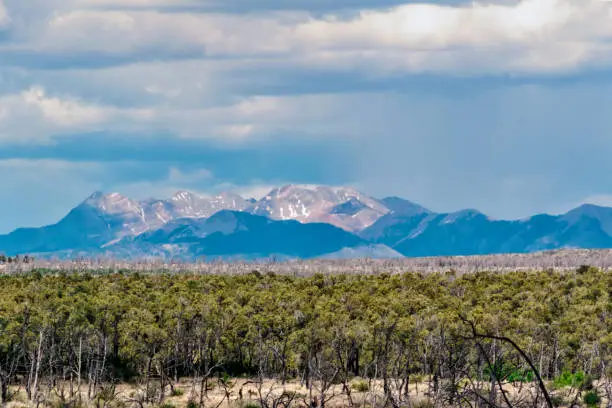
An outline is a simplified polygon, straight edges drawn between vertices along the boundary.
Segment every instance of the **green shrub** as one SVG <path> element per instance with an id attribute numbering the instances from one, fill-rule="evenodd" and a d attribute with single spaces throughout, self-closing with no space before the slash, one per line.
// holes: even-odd
<path id="1" fill-rule="evenodd" d="M 159 408 L 174 408 L 176 407 L 172 404 L 168 403 L 164 403 L 160 405 L 159 404 Z"/>
<path id="2" fill-rule="evenodd" d="M 192 399 L 191 399 L 187 402 L 186 407 L 187 408 L 199 408 L 199 404 L 195 401 Z"/>
<path id="3" fill-rule="evenodd" d="M 585 374 L 581 371 L 575 372 L 577 373 L 572 373 L 568 371 L 564 371 L 558 377 L 554 379 L 554 384 L 555 388 L 572 387 L 582 387 L 585 381 Z"/>
<path id="4" fill-rule="evenodd" d="M 179 397 L 183 395 L 184 395 L 184 390 L 183 390 L 179 388 L 173 388 L 171 391 L 171 396 L 174 397 Z"/>
<path id="5" fill-rule="evenodd" d="M 498 360 L 493 366 L 493 372 L 496 378 L 511 382 L 523 382 L 525 383 L 533 381 L 535 377 L 533 371 L 528 369 L 521 368 L 509 363 Z M 489 367 L 485 367 L 484 374 L 487 378 L 491 378 L 491 370 Z"/>
<path id="6" fill-rule="evenodd" d="M 367 381 L 363 380 L 361 380 L 351 385 L 351 388 L 359 392 L 368 392 L 370 389 L 369 384 Z"/>
<path id="7" fill-rule="evenodd" d="M 598 407 L 601 401 L 601 399 L 596 390 L 591 390 L 586 393 L 583 398 L 584 403 L 589 407 Z"/>

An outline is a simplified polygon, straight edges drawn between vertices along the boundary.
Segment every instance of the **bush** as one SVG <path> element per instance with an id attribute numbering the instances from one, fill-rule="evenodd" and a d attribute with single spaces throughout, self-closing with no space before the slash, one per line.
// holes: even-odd
<path id="1" fill-rule="evenodd" d="M 579 371 L 575 373 L 572 373 L 568 371 L 564 371 L 561 375 L 554 379 L 554 384 L 555 388 L 572 387 L 582 387 L 585 381 L 585 375 L 583 372 Z"/>
<path id="2" fill-rule="evenodd" d="M 109 385 L 102 387 L 98 394 L 96 396 L 97 401 L 112 402 L 117 398 L 116 390 L 114 385 Z"/>
<path id="3" fill-rule="evenodd" d="M 500 360 L 495 363 L 492 368 L 496 378 L 505 380 L 511 382 L 521 382 L 525 383 L 533 381 L 535 377 L 533 371 L 515 366 L 506 362 Z M 491 369 L 485 366 L 484 373 L 487 378 L 491 378 Z"/>
<path id="4" fill-rule="evenodd" d="M 359 392 L 368 392 L 370 389 L 368 381 L 362 380 L 350 385 L 352 386 L 350 387 Z"/>
<path id="5" fill-rule="evenodd" d="M 159 404 L 159 408 L 174 408 L 176 407 L 172 404 L 168 403 L 164 403 L 160 405 Z"/>
<path id="6" fill-rule="evenodd" d="M 598 407 L 601 401 L 601 399 L 598 394 L 596 390 L 593 390 L 589 391 L 584 395 L 583 400 L 588 407 Z"/>
<path id="7" fill-rule="evenodd" d="M 183 395 L 184 395 L 184 390 L 183 390 L 179 388 L 173 388 L 171 391 L 171 396 L 174 397 L 179 397 Z"/>
<path id="8" fill-rule="evenodd" d="M 195 401 L 192 399 L 191 399 L 187 402 L 186 407 L 187 408 L 199 408 L 199 404 Z"/>

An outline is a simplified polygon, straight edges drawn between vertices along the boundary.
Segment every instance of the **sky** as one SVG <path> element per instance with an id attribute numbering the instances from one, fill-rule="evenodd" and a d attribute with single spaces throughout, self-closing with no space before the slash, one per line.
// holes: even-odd
<path id="1" fill-rule="evenodd" d="M 559 213 L 585 202 L 612 206 L 612 3 L 598 0 L 483 0 L 479 1 L 341 0 L 0 0 L 0 215 L 0 233 L 22 226 L 39 226 L 55 222 L 94 191 L 119 192 L 134 198 L 166 197 L 185 189 L 207 194 L 230 190 L 253 196 L 264 195 L 272 186 L 290 183 L 348 184 L 376 197 L 401 196 L 440 212 L 474 207 L 496 218 L 514 219 L 541 212 Z"/>

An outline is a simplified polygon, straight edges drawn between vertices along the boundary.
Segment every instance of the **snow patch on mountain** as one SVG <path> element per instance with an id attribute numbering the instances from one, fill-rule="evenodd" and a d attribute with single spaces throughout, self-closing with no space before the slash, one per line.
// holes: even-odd
<path id="1" fill-rule="evenodd" d="M 250 208 L 247 210 L 255 214 L 278 220 L 296 220 L 303 223 L 328 223 L 351 232 L 363 230 L 390 211 L 383 203 L 350 187 L 330 187 L 332 186 L 290 184 L 273 190 Z"/>
<path id="2" fill-rule="evenodd" d="M 192 219 L 207 218 L 220 211 L 225 210 L 242 211 L 252 205 L 251 201 L 232 193 L 222 193 L 213 197 L 208 197 L 185 191 L 179 191 L 174 196 L 167 200 L 150 199 L 139 201 L 132 200 L 117 193 L 104 194 L 100 192 L 94 193 L 83 202 L 80 207 L 84 209 L 89 208 L 105 220 L 113 232 L 113 238 L 105 246 L 111 245 L 126 237 L 134 237 L 149 231 L 156 230 L 175 220 L 182 219 Z"/>

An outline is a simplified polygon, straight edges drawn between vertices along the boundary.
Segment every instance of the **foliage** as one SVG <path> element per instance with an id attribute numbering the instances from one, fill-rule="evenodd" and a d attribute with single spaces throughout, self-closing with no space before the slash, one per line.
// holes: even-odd
<path id="1" fill-rule="evenodd" d="M 601 402 L 601 399 L 596 390 L 591 390 L 584 394 L 583 400 L 588 407 L 598 407 Z"/>
<path id="2" fill-rule="evenodd" d="M 85 384 L 91 399 L 110 400 L 114 395 L 113 384 L 127 380 L 139 385 L 139 393 L 132 398 L 138 403 L 157 404 L 168 394 L 174 377 L 202 378 L 196 399 L 215 386 L 230 396 L 238 393 L 236 377 L 273 378 L 281 382 L 300 377 L 320 403 L 334 397 L 335 390 L 366 392 L 373 377 L 383 382 L 384 401 L 401 406 L 414 382 L 427 382 L 432 398 L 453 407 L 487 389 L 492 398 L 499 398 L 490 382 L 533 382 L 535 373 L 518 352 L 504 343 L 491 340 L 474 341 L 460 314 L 475 322 L 479 331 L 512 338 L 536 364 L 541 375 L 559 388 L 568 386 L 588 390 L 592 379 L 609 378 L 612 343 L 612 275 L 592 267 L 573 272 L 451 273 L 347 274 L 298 277 L 262 272 L 233 275 L 98 273 L 73 274 L 50 272 L 0 277 L 0 380 L 23 388 L 32 402 L 47 389 L 66 381 Z"/>
<path id="3" fill-rule="evenodd" d="M 577 388 L 582 387 L 585 380 L 585 376 L 584 372 L 580 371 L 574 373 L 567 371 L 563 371 L 559 376 L 554 379 L 554 384 L 556 388 L 571 387 Z"/>
<path id="4" fill-rule="evenodd" d="M 525 383 L 534 381 L 535 376 L 533 371 L 527 368 L 518 367 L 502 360 L 498 360 L 493 366 L 493 370 L 487 366 L 484 370 L 485 377 L 491 380 L 491 373 L 495 373 L 495 378 L 504 380 L 510 382 L 521 382 Z"/>
<path id="5" fill-rule="evenodd" d="M 195 401 L 191 399 L 187 402 L 185 408 L 199 408 L 199 404 Z"/>
<path id="6" fill-rule="evenodd" d="M 368 392 L 370 389 L 369 383 L 368 382 L 364 380 L 361 380 L 357 382 L 353 384 L 352 383 L 352 388 L 357 391 L 360 392 Z"/>

